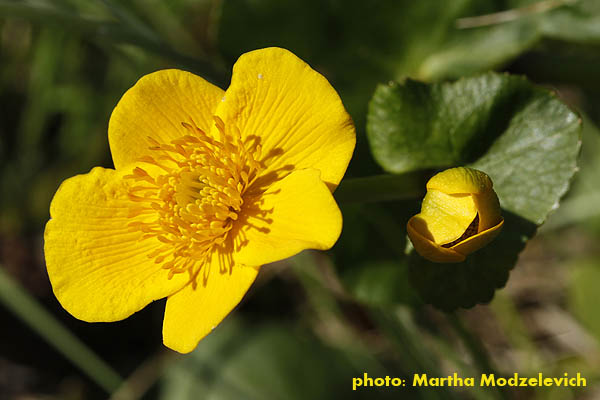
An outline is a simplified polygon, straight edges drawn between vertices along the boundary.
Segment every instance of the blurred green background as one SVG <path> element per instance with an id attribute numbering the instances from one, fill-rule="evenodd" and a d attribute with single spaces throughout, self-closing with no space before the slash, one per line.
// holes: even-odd
<path id="1" fill-rule="evenodd" d="M 600 1 L 596 0 L 373 0 L 122 0 L 0 0 L 0 399 L 320 399 L 353 398 L 478 399 L 600 399 L 600 188 L 600 133 L 594 124 L 600 122 Z M 447 314 L 423 303 L 410 284 L 404 257 L 406 220 L 419 210 L 420 198 L 384 203 L 343 204 L 344 231 L 336 247 L 328 253 L 307 252 L 266 267 L 244 301 L 190 356 L 179 356 L 161 345 L 162 300 L 119 323 L 89 324 L 74 319 L 60 307 L 51 290 L 43 261 L 43 231 L 51 198 L 62 180 L 98 165 L 112 168 L 107 137 L 109 115 L 122 94 L 143 75 L 164 67 L 190 70 L 226 89 L 233 63 L 243 52 L 267 46 L 282 46 L 294 52 L 330 80 L 355 121 L 359 141 L 347 177 L 359 177 L 382 173 L 370 154 L 365 132 L 367 107 L 377 84 L 409 77 L 430 82 L 452 80 L 492 69 L 525 75 L 532 81 L 556 90 L 560 98 L 583 116 L 584 128 L 580 169 L 566 198 L 525 248 L 508 281 L 489 304 Z M 352 392 L 352 378 L 365 374 L 413 379 L 413 374 L 476 376 L 486 373 L 560 376 L 579 372 L 588 379 L 586 388 L 366 388 Z"/>

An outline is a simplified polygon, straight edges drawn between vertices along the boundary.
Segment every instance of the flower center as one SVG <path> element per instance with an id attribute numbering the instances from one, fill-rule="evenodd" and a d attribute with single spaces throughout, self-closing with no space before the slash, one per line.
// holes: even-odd
<path id="1" fill-rule="evenodd" d="M 218 139 L 208 135 L 200 129 L 185 122 L 181 124 L 188 133 L 166 145 L 148 137 L 152 145 L 149 149 L 155 154 L 142 157 L 140 161 L 150 165 L 151 171 L 137 166 L 126 178 L 135 182 L 129 189 L 129 198 L 137 203 L 130 210 L 130 217 L 141 217 L 129 224 L 130 230 L 143 232 L 142 239 L 155 237 L 164 244 L 148 256 L 169 270 L 169 279 L 176 273 L 188 272 L 194 284 L 196 276 L 213 251 L 224 243 L 244 205 L 244 194 L 257 178 L 262 168 L 258 161 L 262 149 L 259 144 L 243 143 L 239 129 L 233 126 L 227 129 L 221 119 L 215 116 L 215 123 L 219 133 Z"/>

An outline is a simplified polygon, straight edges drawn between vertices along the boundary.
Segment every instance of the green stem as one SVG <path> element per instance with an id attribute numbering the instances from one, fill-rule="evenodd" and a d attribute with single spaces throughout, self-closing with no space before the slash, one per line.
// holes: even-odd
<path id="1" fill-rule="evenodd" d="M 21 319 L 33 330 L 83 371 L 95 382 L 109 393 L 113 391 L 121 385 L 122 381 L 121 377 L 108 365 L 58 321 L 40 304 L 6 273 L 0 265 L 0 302 Z"/>
<path id="2" fill-rule="evenodd" d="M 339 203 L 370 202 L 376 202 L 389 201 L 418 198 L 423 196 L 425 191 L 425 185 L 420 173 L 411 172 L 409 173 L 394 175 L 378 175 L 367 177 L 344 179 L 336 190 L 334 196 Z"/>

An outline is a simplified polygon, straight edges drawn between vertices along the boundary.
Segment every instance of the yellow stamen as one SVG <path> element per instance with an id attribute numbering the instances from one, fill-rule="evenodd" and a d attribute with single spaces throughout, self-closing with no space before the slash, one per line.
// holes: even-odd
<path id="1" fill-rule="evenodd" d="M 224 243 L 243 207 L 245 191 L 258 177 L 262 167 L 258 160 L 261 150 L 258 144 L 247 145 L 242 140 L 240 132 L 236 127 L 229 128 L 216 116 L 215 123 L 219 133 L 218 139 L 211 137 L 199 128 L 188 123 L 181 122 L 186 134 L 166 144 L 149 137 L 150 150 L 157 154 L 143 156 L 139 161 L 158 167 L 162 172 L 154 176 L 141 167 L 137 167 L 125 178 L 135 182 L 129 190 L 128 197 L 136 203 L 129 214 L 145 218 L 129 224 L 129 230 L 143 232 L 142 240 L 153 237 L 163 243 L 160 248 L 148 255 L 156 263 L 169 270 L 169 277 L 188 271 L 193 282 L 213 250 Z"/>

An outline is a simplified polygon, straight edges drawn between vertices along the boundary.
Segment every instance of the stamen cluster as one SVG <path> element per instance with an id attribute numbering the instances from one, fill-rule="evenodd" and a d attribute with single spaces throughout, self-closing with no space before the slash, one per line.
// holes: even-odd
<path id="1" fill-rule="evenodd" d="M 194 285 L 199 270 L 214 249 L 223 245 L 244 205 L 244 194 L 256 180 L 262 168 L 259 162 L 261 151 L 260 144 L 244 143 L 236 126 L 226 127 L 222 120 L 215 116 L 218 138 L 208 134 L 195 126 L 181 122 L 188 133 L 166 145 L 148 137 L 155 156 L 144 156 L 140 161 L 149 164 L 149 168 L 136 167 L 126 179 L 134 181 L 129 190 L 129 198 L 138 204 L 130 209 L 130 217 L 140 217 L 128 225 L 130 230 L 143 232 L 142 240 L 155 237 L 164 244 L 148 255 L 157 263 L 162 263 L 163 268 L 169 269 L 169 278 L 178 273 L 188 272 Z"/>

